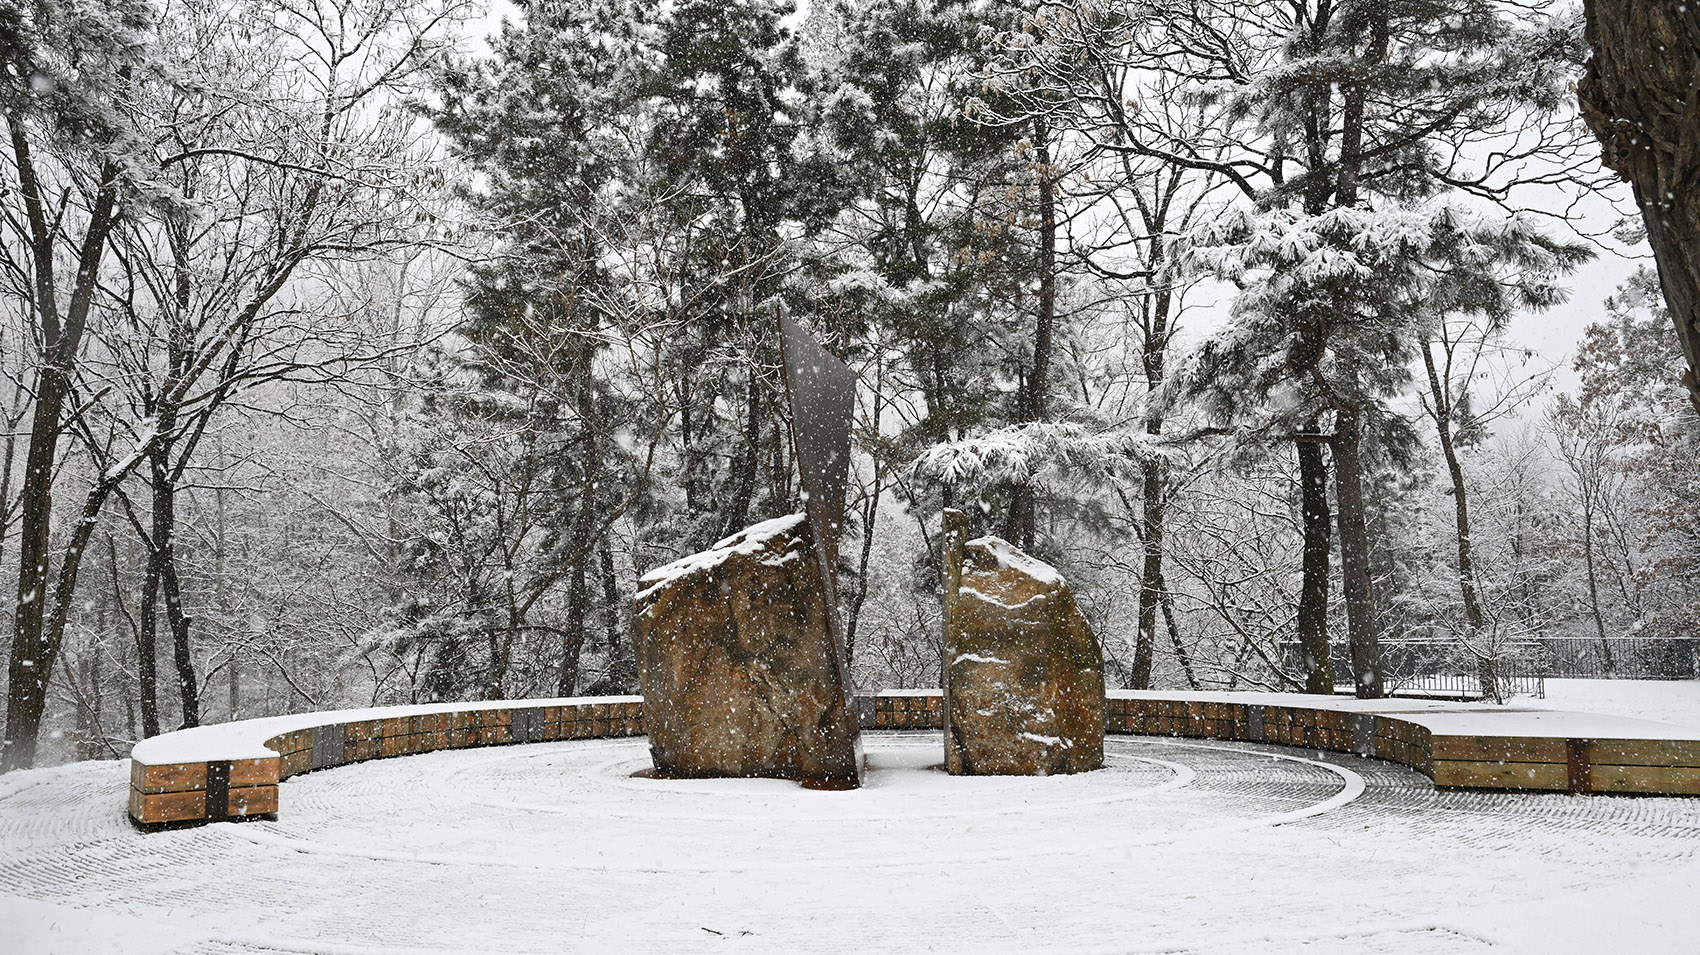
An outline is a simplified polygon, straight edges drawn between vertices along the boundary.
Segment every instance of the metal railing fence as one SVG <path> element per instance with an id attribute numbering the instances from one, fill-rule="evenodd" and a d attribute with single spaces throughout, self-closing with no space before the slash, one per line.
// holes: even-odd
<path id="1" fill-rule="evenodd" d="M 1494 648 L 1491 664 L 1501 699 L 1517 696 L 1545 697 L 1545 681 L 1550 678 L 1675 680 L 1700 679 L 1700 637 L 1620 637 L 1604 640 L 1576 637 L 1535 637 L 1508 642 Z M 1381 642 L 1384 685 L 1389 693 L 1463 699 L 1483 699 L 1481 664 L 1477 656 L 1457 640 L 1401 638 Z M 1337 688 L 1352 685 L 1349 650 L 1345 643 L 1333 643 L 1329 650 Z M 1291 672 L 1303 672 L 1303 650 L 1296 641 L 1281 646 L 1282 664 Z"/>

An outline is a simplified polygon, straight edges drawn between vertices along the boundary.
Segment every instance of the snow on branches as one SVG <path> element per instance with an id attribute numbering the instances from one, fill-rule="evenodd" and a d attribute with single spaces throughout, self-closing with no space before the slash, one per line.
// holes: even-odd
<path id="1" fill-rule="evenodd" d="M 1067 475 L 1074 479 L 1103 480 L 1136 470 L 1140 462 L 1166 454 L 1153 436 L 1129 430 L 1094 431 L 1075 423 L 1031 422 L 991 430 L 981 434 L 932 446 L 918 457 L 912 467 L 915 474 L 956 488 L 977 491 L 992 487 L 1043 482 L 1047 476 Z"/>

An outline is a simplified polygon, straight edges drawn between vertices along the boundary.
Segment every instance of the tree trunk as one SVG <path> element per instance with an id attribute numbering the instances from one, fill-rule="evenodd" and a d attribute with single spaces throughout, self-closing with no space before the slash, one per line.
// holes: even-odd
<path id="1" fill-rule="evenodd" d="M 700 454 L 697 448 L 692 410 L 695 404 L 689 362 L 682 362 L 678 374 L 679 378 L 681 454 L 683 461 L 683 480 L 686 512 L 693 516 L 701 512 L 704 506 L 701 477 Z"/>
<path id="2" fill-rule="evenodd" d="M 564 624 L 563 645 L 563 657 L 557 683 L 557 695 L 564 697 L 573 696 L 577 687 L 586 633 L 586 623 L 589 601 L 589 591 L 584 559 L 578 559 L 569 575 L 567 616 Z"/>
<path id="3" fill-rule="evenodd" d="M 1632 185 L 1655 257 L 1662 286 L 1689 369 L 1683 379 L 1695 408 L 1700 409 L 1700 230 L 1700 4 L 1657 0 L 1585 0 L 1587 38 L 1594 51 L 1578 89 L 1583 115 L 1601 143 L 1605 164 Z"/>
<path id="4" fill-rule="evenodd" d="M 89 663 L 90 719 L 95 735 L 89 742 L 89 759 L 100 758 L 103 751 L 109 750 L 108 735 L 104 729 L 103 710 L 103 645 L 98 639 L 92 645 Z M 104 632 L 106 622 L 102 613 L 97 621 L 97 634 Z"/>
<path id="5" fill-rule="evenodd" d="M 1167 630 L 1185 679 L 1190 689 L 1197 690 L 1201 688 L 1192 663 L 1190 654 L 1182 640 L 1176 617 L 1174 595 L 1167 587 L 1165 578 L 1160 575 L 1157 584 L 1161 597 L 1161 606 Z"/>
<path id="6" fill-rule="evenodd" d="M 184 612 L 182 591 L 175 561 L 174 542 L 165 555 L 162 578 L 166 617 L 173 641 L 173 656 L 182 708 L 181 728 L 200 726 L 200 690 L 198 677 L 194 664 L 190 637 L 193 619 Z"/>
<path id="7" fill-rule="evenodd" d="M 227 580 L 228 568 L 228 526 L 225 489 L 221 486 L 214 491 L 215 513 L 214 557 L 214 603 L 222 620 L 229 622 L 233 617 Z M 240 720 L 241 676 L 240 642 L 232 637 L 228 662 L 227 689 L 227 721 Z M 217 448 L 220 473 L 228 466 L 223 441 L 220 437 Z"/>
<path id="8" fill-rule="evenodd" d="M 872 460 L 873 486 L 871 493 L 864 499 L 861 517 L 862 529 L 862 547 L 858 560 L 856 593 L 850 603 L 847 614 L 845 657 L 847 665 L 853 665 L 861 614 L 869 592 L 868 576 L 872 547 L 875 540 L 879 501 L 883 491 L 884 468 L 877 452 Z M 876 359 L 875 378 L 870 419 L 876 432 L 884 412 L 884 367 Z"/>
<path id="9" fill-rule="evenodd" d="M 1614 672 L 1615 666 L 1600 601 L 1593 534 L 1594 517 L 1592 505 L 1585 502 L 1583 512 L 1584 523 L 1583 532 L 1583 545 L 1585 570 L 1589 593 L 1592 617 L 1595 623 L 1598 637 L 1602 648 L 1604 664 L 1608 675 Z"/>
<path id="10" fill-rule="evenodd" d="M 47 686 L 58 647 L 49 646 L 43 638 L 44 609 L 48 595 L 53 476 L 63 403 L 69 389 L 64 371 L 44 365 L 37 376 L 35 409 L 25 461 L 21 514 L 17 600 L 13 629 L 13 645 L 9 661 L 6 731 L 0 763 L 0 772 L 34 765 L 40 724 L 45 710 Z"/>
<path id="11" fill-rule="evenodd" d="M 152 462 L 150 475 L 153 483 L 152 530 L 151 534 L 154 551 L 150 558 L 157 563 L 158 585 L 164 600 L 164 614 L 172 640 L 173 660 L 182 714 L 181 728 L 188 728 L 200 725 L 199 682 L 193 663 L 190 635 L 191 620 L 184 612 L 182 591 L 175 558 L 175 486 L 169 466 L 170 442 L 161 445 Z"/>
<path id="12" fill-rule="evenodd" d="M 231 656 L 227 664 L 228 670 L 227 697 L 228 721 L 235 721 L 241 718 L 241 663 L 238 648 L 232 647 Z"/>
<path id="13" fill-rule="evenodd" d="M 872 546 L 875 541 L 881 480 L 880 467 L 876 462 L 874 469 L 874 489 L 864 503 L 861 516 L 862 530 L 862 546 L 858 559 L 856 592 L 850 603 L 847 614 L 845 650 L 847 661 L 853 661 L 862 611 L 869 593 L 868 577 Z"/>
<path id="14" fill-rule="evenodd" d="M 1333 695 L 1334 685 L 1327 622 L 1330 583 L 1331 519 L 1327 488 L 1329 469 L 1323 451 L 1322 440 L 1313 436 L 1303 436 L 1295 442 L 1299 468 L 1303 538 L 1301 589 L 1297 612 L 1297 629 L 1306 672 L 1306 693 Z"/>
<path id="15" fill-rule="evenodd" d="M 1143 555 L 1138 613 L 1138 634 L 1130 679 L 1132 689 L 1143 690 L 1151 688 L 1159 606 L 1162 598 L 1164 509 L 1162 468 L 1159 460 L 1149 459 L 1142 463 L 1141 531 Z"/>
<path id="16" fill-rule="evenodd" d="M 27 723 L 18 727 L 18 746 L 6 745 L 7 754 L 16 754 L 17 765 L 0 764 L 0 769 L 25 768 L 33 764 L 40 723 L 45 711 L 46 690 L 53 663 L 62 647 L 83 557 L 98 522 L 98 516 L 116 481 L 103 477 L 86 493 L 82 511 L 65 549 L 53 589 L 54 608 L 51 614 L 40 613 L 36 627 L 40 638 L 35 644 L 43 662 L 39 669 L 29 666 L 22 667 L 26 681 L 39 672 L 40 686 L 19 686 L 19 674 L 14 670 L 8 696 L 7 740 L 13 740 L 12 701 L 21 698 L 20 718 L 33 713 L 33 728 Z M 14 644 L 13 663 L 18 664 L 20 656 Z"/>
<path id="17" fill-rule="evenodd" d="M 599 551 L 609 653 L 609 663 L 607 679 L 623 693 L 635 692 L 638 687 L 635 655 L 627 629 L 621 627 L 620 602 L 611 547 L 605 538 Z"/>
<path id="18" fill-rule="evenodd" d="M 1443 456 L 1453 487 L 1458 576 L 1468 638 L 1467 650 L 1475 656 L 1479 689 L 1484 699 L 1501 702 L 1494 646 L 1479 646 L 1485 626 L 1485 615 L 1480 603 L 1473 553 L 1467 491 L 1452 429 L 1453 408 L 1447 388 L 1442 382 L 1427 341 L 1422 343 L 1422 354 L 1433 404 L 1432 416 Z"/>
<path id="19" fill-rule="evenodd" d="M 117 216 L 118 169 L 108 162 L 102 166 L 100 183 L 77 258 L 77 268 L 68 307 L 63 317 L 59 313 L 56 264 L 58 222 L 51 218 L 35 169 L 25 121 L 15 113 L 7 117 L 20 196 L 25 206 L 35 284 L 31 308 L 42 351 L 34 389 L 35 400 L 22 485 L 18 585 L 9 662 L 5 735 L 0 741 L 0 773 L 34 765 L 51 672 L 61 647 L 43 632 L 51 561 L 52 492 L 64 404 L 70 390 L 82 338 L 108 236 Z"/>
<path id="20" fill-rule="evenodd" d="M 159 735 L 161 728 L 158 699 L 157 650 L 157 608 L 160 578 L 154 553 L 150 547 L 137 613 L 138 690 L 142 722 L 142 736 L 148 738 Z"/>
<path id="21" fill-rule="evenodd" d="M 743 453 L 738 463 L 738 471 L 732 499 L 729 503 L 721 531 L 722 538 L 735 534 L 749 524 L 749 514 L 754 495 L 758 472 L 762 422 L 760 411 L 760 395 L 759 372 L 756 362 L 752 359 L 747 387 L 746 404 L 747 414 Z"/>
<path id="22" fill-rule="evenodd" d="M 617 581 L 615 575 L 611 546 L 605 538 L 598 549 L 598 563 L 602 588 L 603 620 L 606 639 L 611 653 L 619 643 L 625 642 L 621 638 L 619 598 Z"/>
<path id="23" fill-rule="evenodd" d="M 1139 630 L 1131 676 L 1133 689 L 1149 689 L 1157 635 L 1157 612 L 1163 609 L 1178 658 L 1190 687 L 1197 688 L 1196 676 L 1175 628 L 1171 610 L 1172 596 L 1167 594 L 1163 566 L 1166 508 L 1167 473 L 1163 460 L 1150 457 L 1141 464 L 1141 534 L 1143 554 L 1138 614 Z M 1141 346 L 1141 361 L 1146 383 L 1145 434 L 1155 440 L 1162 434 L 1165 422 L 1162 406 L 1156 395 L 1166 380 L 1166 361 L 1173 296 L 1166 281 L 1161 280 L 1167 261 L 1165 230 L 1168 201 L 1164 200 L 1153 213 L 1144 214 L 1150 243 L 1146 266 L 1159 285 L 1142 300 L 1144 315 Z"/>
<path id="24" fill-rule="evenodd" d="M 1361 469 L 1361 419 L 1357 410 L 1348 408 L 1337 412 L 1337 432 L 1333 440 L 1336 485 L 1337 519 L 1341 550 L 1343 590 L 1347 616 L 1350 656 L 1356 693 L 1359 698 L 1371 699 L 1384 697 L 1384 690 L 1373 595 Z"/>
<path id="25" fill-rule="evenodd" d="M 1055 319 L 1057 269 L 1055 251 L 1057 233 L 1056 186 L 1052 176 L 1048 129 L 1043 119 L 1034 119 L 1033 135 L 1039 220 L 1038 255 L 1038 308 L 1031 370 L 1024 391 L 1020 419 L 1025 422 L 1042 422 L 1048 418 L 1047 401 Z M 1036 504 L 1032 482 L 1027 480 L 1015 488 L 1005 526 L 1006 536 L 1021 549 L 1030 550 L 1034 547 L 1037 521 Z"/>
<path id="26" fill-rule="evenodd" d="M 95 595 L 96 618 L 93 645 L 94 654 L 93 679 L 93 712 L 95 721 L 101 728 L 103 747 L 111 751 L 111 733 L 105 731 L 103 715 L 104 687 L 102 658 L 108 651 L 107 641 L 112 629 L 110 598 L 104 588 L 97 588 Z"/>
<path id="27" fill-rule="evenodd" d="M 587 347 L 578 357 L 575 379 L 575 409 L 580 421 L 581 433 L 579 437 L 581 472 L 578 507 L 569 541 L 568 554 L 573 563 L 569 577 L 567 618 L 564 626 L 562 663 L 557 682 L 558 696 L 571 696 L 576 690 L 583 650 L 586 641 L 590 599 L 588 565 L 595 553 L 596 520 L 600 466 L 600 452 L 593 425 L 597 413 L 591 367 L 593 356 Z M 750 413 L 753 419 L 756 412 L 756 370 L 751 368 Z M 753 482 L 755 462 L 753 442 L 750 448 L 748 479 Z"/>

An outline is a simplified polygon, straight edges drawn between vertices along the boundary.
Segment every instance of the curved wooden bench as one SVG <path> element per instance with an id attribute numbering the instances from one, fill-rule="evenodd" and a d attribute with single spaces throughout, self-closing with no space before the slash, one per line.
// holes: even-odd
<path id="1" fill-rule="evenodd" d="M 1655 721 L 1522 707 L 1401 699 L 1370 700 L 1297 694 L 1151 691 L 1110 691 L 1107 702 L 1106 732 L 1113 734 L 1154 735 L 1280 744 L 1381 758 L 1417 769 L 1440 787 L 1603 793 L 1700 795 L 1700 732 Z M 942 699 L 939 691 L 901 690 L 877 694 L 873 701 L 873 725 L 883 728 L 942 728 Z"/>
<path id="2" fill-rule="evenodd" d="M 196 823 L 261 816 L 279 811 L 279 782 L 303 773 L 373 759 L 450 749 L 574 739 L 642 735 L 642 699 L 636 695 L 479 703 L 432 704 L 321 712 L 239 721 L 172 732 L 140 742 L 132 749 L 129 815 L 141 825 Z"/>
<path id="3" fill-rule="evenodd" d="M 1111 691 L 1108 696 L 1106 732 L 1283 744 L 1387 759 L 1420 770 L 1439 787 L 1685 795 L 1700 795 L 1700 733 L 1653 721 L 1503 706 L 1392 699 L 1372 701 L 1298 694 Z M 194 823 L 261 816 L 279 811 L 279 782 L 302 773 L 378 758 L 469 747 L 642 735 L 642 699 L 636 696 L 403 706 L 302 714 L 213 725 L 170 733 L 138 743 L 133 750 L 129 815 L 141 825 Z M 861 724 L 870 729 L 940 729 L 943 697 L 938 689 L 887 690 L 856 701 Z"/>

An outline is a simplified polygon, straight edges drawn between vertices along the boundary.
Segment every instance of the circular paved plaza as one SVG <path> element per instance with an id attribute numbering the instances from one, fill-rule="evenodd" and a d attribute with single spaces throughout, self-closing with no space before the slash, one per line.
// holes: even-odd
<path id="1" fill-rule="evenodd" d="M 632 777 L 650 764 L 644 739 L 594 740 L 419 755 L 320 772 L 286 782 L 279 820 L 143 834 L 124 818 L 127 763 L 89 763 L 0 777 L 0 923 L 9 926 L 0 951 L 252 953 L 867 952 L 1204 952 L 1399 953 L 1697 951 L 1694 900 L 1700 897 L 1700 800 L 1438 792 L 1418 773 L 1381 761 L 1277 747 L 1146 738 L 1110 738 L 1105 771 L 1067 778 L 953 778 L 941 773 L 938 734 L 868 735 L 869 785 L 856 792 L 819 792 L 772 780 L 666 781 Z"/>

